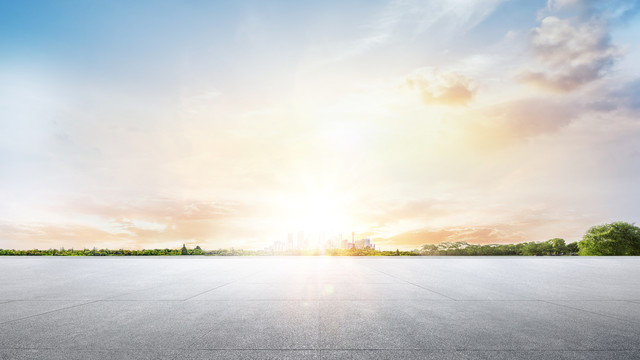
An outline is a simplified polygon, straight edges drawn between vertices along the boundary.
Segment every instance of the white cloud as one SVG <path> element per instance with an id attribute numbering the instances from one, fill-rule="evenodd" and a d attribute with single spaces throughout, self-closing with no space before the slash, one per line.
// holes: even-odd
<path id="1" fill-rule="evenodd" d="M 471 101 L 476 91 L 476 87 L 473 81 L 469 78 L 455 72 L 449 71 L 443 71 L 436 68 L 424 68 L 417 71 L 406 79 L 407 85 L 411 88 L 419 91 L 423 101 L 427 104 L 439 104 L 451 106 L 465 105 Z"/>
<path id="2" fill-rule="evenodd" d="M 611 41 L 604 23 L 594 20 L 574 26 L 570 20 L 550 16 L 543 19 L 540 27 L 534 29 L 531 33 L 529 44 L 531 50 L 537 63 L 535 67 L 525 70 L 518 78 L 523 82 L 535 85 L 545 89 L 557 92 L 568 92 L 578 89 L 584 85 L 600 78 L 606 74 L 620 55 L 620 51 Z"/>

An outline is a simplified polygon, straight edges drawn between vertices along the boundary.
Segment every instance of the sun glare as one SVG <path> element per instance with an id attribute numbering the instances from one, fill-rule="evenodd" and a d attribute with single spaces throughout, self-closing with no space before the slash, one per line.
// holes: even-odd
<path id="1" fill-rule="evenodd" d="M 302 211 L 302 215 L 299 220 L 299 224 L 304 228 L 317 231 L 328 230 L 335 230 L 343 225 L 343 215 L 340 208 L 339 203 L 336 198 L 328 198 L 317 196 L 308 201 Z"/>

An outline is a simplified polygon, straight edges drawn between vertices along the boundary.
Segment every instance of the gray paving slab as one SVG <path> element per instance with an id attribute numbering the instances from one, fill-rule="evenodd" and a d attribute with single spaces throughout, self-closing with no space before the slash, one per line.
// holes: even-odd
<path id="1" fill-rule="evenodd" d="M 419 359 L 458 360 L 536 360 L 542 359 L 549 360 L 567 360 L 571 359 L 590 360 L 631 360 L 638 359 L 640 355 L 640 351 L 563 351 L 440 351 L 418 350 L 321 350 L 322 360 L 354 359 L 353 360 L 367 359 L 376 360 L 393 360 L 400 359 L 415 360 Z"/>
<path id="2" fill-rule="evenodd" d="M 326 281 L 322 283 L 234 283 L 221 287 L 215 291 L 208 292 L 193 298 L 193 300 L 310 300 L 392 300 L 396 299 L 451 300 L 445 296 L 413 284 L 403 283 L 354 283 L 350 284 L 341 282 Z"/>
<path id="3" fill-rule="evenodd" d="M 171 351 L 139 350 L 70 350 L 48 349 L 32 349 L 4 350 L 0 349 L 0 360 L 111 360 L 115 359 L 122 360 L 199 360 L 207 359 L 226 360 L 254 360 L 258 359 L 273 360 L 286 360 L 305 359 L 313 360 L 321 358 L 320 352 L 316 350 L 175 350 Z"/>
<path id="4" fill-rule="evenodd" d="M 110 360 L 114 359 L 123 360 L 173 360 L 180 359 L 180 352 L 176 351 L 159 351 L 146 349 L 144 350 L 120 350 L 116 349 L 106 350 L 88 350 L 66 349 L 0 349 L 0 360 Z"/>
<path id="5" fill-rule="evenodd" d="M 191 299 L 192 300 L 223 300 L 227 301 L 234 300 L 315 300 L 320 296 L 322 288 L 322 284 L 314 283 L 285 283 L 281 282 L 271 283 L 248 283 L 236 282 L 231 283 L 209 292 L 204 293 Z"/>
<path id="6" fill-rule="evenodd" d="M 194 298 L 210 292 L 228 284 L 224 282 L 209 283 L 180 283 L 162 284 L 151 288 L 132 291 L 122 295 L 111 297 L 110 300 L 186 300 Z"/>
<path id="7" fill-rule="evenodd" d="M 16 321 L 16 320 L 53 312 L 87 303 L 89 301 L 12 301 L 8 302 L 0 303 L 0 325 L 7 322 Z"/>
<path id="8" fill-rule="evenodd" d="M 485 301 L 445 301 L 413 302 L 350 302 L 322 303 L 321 316 L 322 349 L 406 349 L 463 350 L 467 349 L 484 350 L 570 350 L 593 349 L 605 350 L 640 349 L 640 328 L 634 324 L 627 323 L 604 316 L 587 313 L 574 309 L 537 301 L 501 302 Z"/>
<path id="9" fill-rule="evenodd" d="M 635 324 L 625 323 L 608 317 L 591 314 L 570 308 L 555 306 L 544 302 L 534 301 L 505 301 L 501 302 L 489 301 L 471 301 L 450 303 L 440 302 L 425 306 L 421 304 L 408 304 L 404 310 L 416 316 L 413 326 L 425 344 L 423 348 L 446 345 L 457 349 L 494 350 L 583 350 L 587 349 L 606 350 L 640 349 L 639 329 Z M 435 341 L 429 336 L 435 332 L 439 333 Z"/>
<path id="10" fill-rule="evenodd" d="M 289 284 L 298 283 L 323 283 L 327 282 L 336 283 L 397 283 L 397 279 L 379 272 L 370 271 L 363 267 L 341 261 L 332 260 L 328 261 L 316 260 L 317 266 L 311 269 L 307 263 L 297 261 L 290 263 L 285 260 L 285 262 L 276 267 L 255 273 L 242 280 L 242 282 L 255 283 L 285 283 Z"/>
<path id="11" fill-rule="evenodd" d="M 227 302 L 214 302 L 217 306 L 225 309 L 216 319 L 206 331 L 190 347 L 204 349 L 318 349 L 320 341 L 319 324 L 319 302 L 315 301 L 229 301 Z M 203 304 L 212 303 L 203 301 Z"/>
<path id="12" fill-rule="evenodd" d="M 416 283 L 457 299 L 474 299 L 507 300 L 516 299 L 577 300 L 637 300 L 640 295 L 640 277 L 632 275 L 638 274 L 637 258 L 605 257 L 588 258 L 580 257 L 469 257 L 465 258 L 454 257 L 450 258 L 435 258 L 431 261 L 425 262 L 414 261 L 419 259 L 412 258 L 402 266 L 396 266 L 390 261 L 371 268 L 399 279 Z"/>
<path id="13" fill-rule="evenodd" d="M 550 301 L 548 302 L 568 307 L 578 309 L 591 313 L 608 316 L 622 320 L 635 322 L 640 324 L 640 303 L 629 301 L 561 301 Z"/>
<path id="14" fill-rule="evenodd" d="M 61 310 L 0 325 L 0 348 L 16 348 L 29 349 L 33 348 L 104 349 L 161 349 L 186 348 L 213 325 L 226 309 L 216 304 L 201 302 L 195 303 L 168 301 L 98 301 L 79 306 Z"/>
<path id="15" fill-rule="evenodd" d="M 182 353 L 180 359 L 197 360 L 211 359 L 228 360 L 233 360 L 237 359 L 244 360 L 253 360 L 258 359 L 273 360 L 277 360 L 281 359 L 286 360 L 294 360 L 299 359 L 303 360 L 310 359 L 308 360 L 322 359 L 321 354 L 319 350 L 197 350 Z"/>
<path id="16" fill-rule="evenodd" d="M 640 356 L 640 258 L 520 257 L 429 257 L 425 258 L 365 257 L 234 257 L 62 258 L 0 257 L 0 354 L 0 359 L 277 359 L 331 359 L 335 358 L 372 359 L 634 359 Z"/>

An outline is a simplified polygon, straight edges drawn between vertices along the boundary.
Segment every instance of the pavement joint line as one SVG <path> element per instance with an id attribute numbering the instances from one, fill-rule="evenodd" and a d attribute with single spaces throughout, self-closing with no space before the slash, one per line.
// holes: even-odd
<path id="1" fill-rule="evenodd" d="M 95 301 L 91 301 L 66 307 L 61 308 L 48 311 L 41 313 L 28 316 L 3 322 L 0 323 L 0 325 L 3 325 L 9 323 L 23 320 L 31 318 L 48 314 L 55 312 L 69 309 L 87 305 L 101 301 L 99 300 L 93 300 Z"/>
<path id="2" fill-rule="evenodd" d="M 201 295 L 205 294 L 209 292 L 239 281 L 239 280 L 244 279 L 254 274 L 248 274 L 248 275 L 240 277 L 228 283 L 203 292 L 186 299 L 184 301 L 190 300 Z M 212 330 L 207 331 L 203 334 L 199 336 L 189 344 L 190 347 L 197 343 L 201 340 L 203 339 L 213 331 L 213 329 L 210 329 Z M 176 360 L 178 359 L 177 357 Z"/>
<path id="3" fill-rule="evenodd" d="M 240 281 L 253 275 L 254 275 L 254 273 L 250 273 L 242 276 L 239 276 L 233 280 L 229 282 L 213 288 L 200 293 L 192 296 L 183 300 L 184 301 L 190 300 L 194 298 L 204 294 L 220 288 Z"/>
<path id="4" fill-rule="evenodd" d="M 196 297 L 204 294 L 230 284 L 237 282 L 254 274 L 247 274 L 246 276 L 242 276 L 228 283 L 214 288 L 201 293 L 193 296 L 184 300 L 185 301 L 192 299 Z M 191 346 L 198 343 L 201 339 L 205 338 L 208 334 L 212 332 L 214 329 L 209 329 L 211 330 L 207 331 L 189 344 Z"/>
<path id="5" fill-rule="evenodd" d="M 453 301 L 457 301 L 457 300 L 451 297 L 436 291 L 427 288 L 401 278 L 387 273 L 377 269 L 373 269 L 373 270 L 402 281 L 417 287 L 431 292 L 447 298 Z"/>
<path id="6" fill-rule="evenodd" d="M 217 286 L 213 288 L 194 295 L 185 299 L 181 300 L 184 301 L 190 300 L 192 299 L 199 296 L 212 291 L 218 289 L 236 282 L 243 278 L 250 276 L 251 275 L 247 275 L 224 284 Z"/>
<path id="7" fill-rule="evenodd" d="M 636 324 L 640 323 L 639 321 L 631 320 L 627 319 L 600 313 L 574 307 L 568 305 L 556 303 L 556 302 L 545 300 L 538 300 L 541 302 L 551 304 L 558 306 L 567 308 L 584 312 L 591 314 L 605 317 L 613 319 L 627 322 Z M 557 301 L 566 301 L 564 300 L 554 300 Z M 605 301 L 607 300 L 602 300 Z"/>
<path id="8" fill-rule="evenodd" d="M 116 297 L 120 297 L 145 291 L 151 290 L 164 287 L 167 285 L 165 284 L 160 284 L 154 286 L 148 287 L 142 288 L 144 289 L 139 289 L 127 292 L 120 294 L 107 298 L 108 299 L 112 299 Z M 175 301 L 185 301 L 182 299 L 178 299 Z M 105 300 L 107 299 L 102 299 Z"/>
<path id="9" fill-rule="evenodd" d="M 317 304 L 317 314 L 316 318 L 317 324 L 317 334 L 318 338 L 317 339 L 319 343 L 321 343 L 323 338 L 322 335 L 322 327 L 323 329 L 322 322 L 321 311 L 322 307 L 320 301 L 318 301 Z M 322 360 L 323 357 L 321 351 L 320 354 L 320 360 Z"/>
<path id="10" fill-rule="evenodd" d="M 204 294 L 212 291 L 223 287 L 229 285 L 233 283 L 234 281 L 220 285 L 208 290 L 202 292 L 194 295 L 182 300 L 182 301 L 186 301 L 194 298 Z"/>

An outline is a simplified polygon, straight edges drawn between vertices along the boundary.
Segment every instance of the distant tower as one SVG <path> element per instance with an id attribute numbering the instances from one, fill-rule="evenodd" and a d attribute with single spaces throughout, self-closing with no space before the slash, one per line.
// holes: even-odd
<path id="1" fill-rule="evenodd" d="M 287 243 L 286 246 L 286 250 L 292 250 L 294 247 L 294 234 L 292 233 L 288 233 Z"/>

